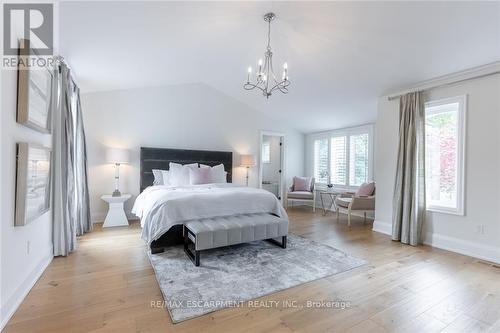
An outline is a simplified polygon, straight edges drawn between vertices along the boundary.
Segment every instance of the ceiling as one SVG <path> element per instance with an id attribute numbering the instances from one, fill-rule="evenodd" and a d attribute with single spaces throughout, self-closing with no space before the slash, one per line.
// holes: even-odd
<path id="1" fill-rule="evenodd" d="M 290 120 L 302 133 L 375 122 L 377 97 L 408 87 L 420 81 L 500 60 L 500 2 L 181 2 L 71 2 L 60 2 L 60 51 L 75 71 L 81 90 L 85 92 L 188 83 L 205 83 L 271 117 Z M 268 101 L 258 91 L 243 91 L 247 67 L 255 64 L 265 51 L 267 27 L 261 16 L 268 11 L 276 12 L 278 18 L 273 22 L 271 40 L 276 68 L 281 68 L 283 61 L 288 62 L 291 83 L 289 95 L 275 93 Z"/>

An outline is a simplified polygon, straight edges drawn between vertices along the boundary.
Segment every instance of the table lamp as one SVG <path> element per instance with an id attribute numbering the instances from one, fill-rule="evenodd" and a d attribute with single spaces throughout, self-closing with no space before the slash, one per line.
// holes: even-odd
<path id="1" fill-rule="evenodd" d="M 119 190 L 119 170 L 120 164 L 124 164 L 129 163 L 130 158 L 128 149 L 108 148 L 106 152 L 106 161 L 109 163 L 115 164 L 115 190 L 112 195 L 114 197 L 120 197 L 121 193 Z"/>
<path id="2" fill-rule="evenodd" d="M 246 167 L 247 171 L 246 172 L 246 184 L 248 187 L 249 173 L 249 168 L 255 165 L 255 159 L 253 155 L 247 154 L 242 154 L 244 155 L 240 155 L 240 166 L 245 167 Z"/>

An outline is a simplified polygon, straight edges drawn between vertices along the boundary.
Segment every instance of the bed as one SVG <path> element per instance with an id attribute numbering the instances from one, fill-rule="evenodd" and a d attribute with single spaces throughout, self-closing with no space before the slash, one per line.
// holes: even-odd
<path id="1" fill-rule="evenodd" d="M 141 220 L 142 232 L 141 236 L 150 247 L 152 253 L 162 252 L 166 247 L 183 243 L 183 225 L 193 220 L 206 219 L 211 220 L 224 217 L 244 214 L 248 215 L 265 213 L 274 215 L 288 220 L 286 213 L 278 199 L 268 191 L 232 184 L 232 152 L 220 151 L 188 150 L 141 147 L 140 154 L 140 186 L 141 194 L 137 197 L 133 211 Z M 197 185 L 177 186 L 153 186 L 153 169 L 169 170 L 170 163 L 186 164 L 197 163 L 209 166 L 224 165 L 224 169 L 227 173 L 227 183 L 217 183 Z"/>

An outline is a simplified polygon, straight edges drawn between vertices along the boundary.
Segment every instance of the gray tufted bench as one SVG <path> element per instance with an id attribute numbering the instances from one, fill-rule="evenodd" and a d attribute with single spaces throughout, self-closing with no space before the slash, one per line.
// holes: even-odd
<path id="1" fill-rule="evenodd" d="M 247 215 L 239 215 L 224 217 L 210 218 L 190 221 L 185 223 L 183 227 L 184 243 L 184 249 L 186 253 L 196 266 L 200 266 L 200 251 L 220 247 L 260 240 L 268 240 L 273 242 L 286 249 L 286 245 L 289 221 L 270 214 L 249 214 Z M 189 247 L 190 243 L 194 244 L 194 253 Z M 273 239 L 281 236 L 281 243 Z"/>

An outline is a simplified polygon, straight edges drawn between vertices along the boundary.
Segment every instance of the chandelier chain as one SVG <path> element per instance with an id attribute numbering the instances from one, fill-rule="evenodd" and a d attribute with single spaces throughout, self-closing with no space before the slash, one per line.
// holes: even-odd
<path id="1" fill-rule="evenodd" d="M 268 39 L 267 48 L 270 52 L 271 49 L 270 44 L 271 36 L 270 38 L 271 34 L 271 20 L 269 20 L 268 23 Z"/>

